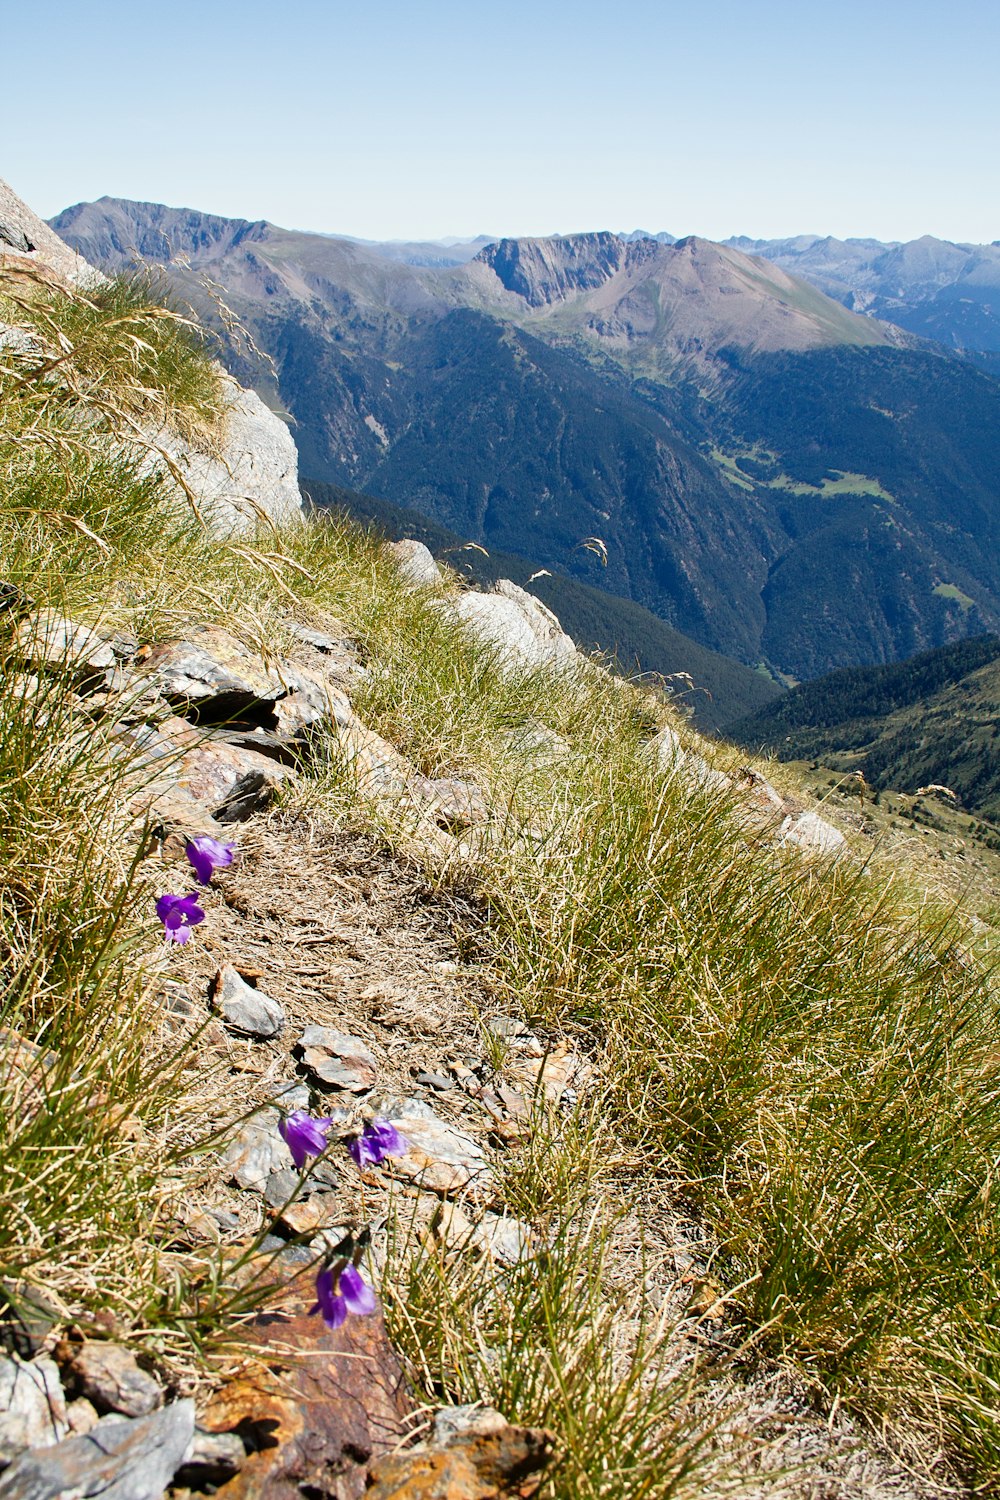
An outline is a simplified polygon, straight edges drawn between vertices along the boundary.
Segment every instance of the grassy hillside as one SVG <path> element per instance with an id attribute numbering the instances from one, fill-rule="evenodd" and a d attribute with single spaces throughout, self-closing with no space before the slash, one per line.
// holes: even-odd
<path id="1" fill-rule="evenodd" d="M 932 782 L 950 788 L 966 808 L 1000 821 L 1000 638 L 983 636 L 885 667 L 840 670 L 794 689 L 784 699 L 729 727 L 730 735 L 755 750 L 766 747 L 783 759 L 817 759 L 836 769 L 861 771 L 872 787 L 913 791 Z"/>
<path id="2" fill-rule="evenodd" d="M 482 826 L 415 855 L 401 816 L 374 801 L 333 729 L 321 731 L 276 812 L 238 832 L 246 867 L 206 899 L 210 916 L 181 953 L 163 942 L 152 900 L 185 864 L 131 813 L 129 735 L 151 712 L 140 694 L 97 693 L 67 656 L 25 672 L 11 633 L 0 673 L 0 977 L 0 1274 L 8 1317 L 43 1292 L 55 1332 L 74 1326 L 133 1343 L 169 1389 L 205 1393 L 222 1379 L 247 1306 L 267 1293 L 256 1257 L 278 1211 L 260 1199 L 207 1242 L 189 1238 L 188 1200 L 218 1176 L 216 1145 L 277 1081 L 264 1052 L 224 1037 L 209 1069 L 195 1049 L 211 1021 L 204 996 L 229 943 L 244 942 L 247 965 L 292 952 L 282 933 L 302 904 L 306 858 L 330 860 L 295 939 L 305 973 L 344 1007 L 342 961 L 370 963 L 380 885 L 394 882 L 413 921 L 449 932 L 454 956 L 423 974 L 424 985 L 459 977 L 490 1089 L 508 1089 L 517 1048 L 487 1021 L 501 1012 L 529 1024 L 547 1064 L 578 1058 L 580 1085 L 554 1103 L 538 1085 L 515 1132 L 491 1137 L 492 1203 L 525 1223 L 533 1250 L 510 1267 L 454 1238 L 415 1225 L 410 1184 L 370 1205 L 378 1184 L 338 1189 L 336 1221 L 375 1236 L 365 1273 L 376 1280 L 393 1337 L 425 1407 L 479 1399 L 554 1432 L 558 1456 L 539 1493 L 550 1500 L 700 1500 L 752 1482 L 759 1493 L 811 1495 L 826 1484 L 841 1413 L 956 1485 L 1000 1488 L 1000 1420 L 997 1409 L 1000 1212 L 992 1186 L 1000 1138 L 998 997 L 988 964 L 996 897 L 973 892 L 969 921 L 938 899 L 928 873 L 883 862 L 863 836 L 832 866 L 780 845 L 735 793 L 655 760 L 651 737 L 663 727 L 694 738 L 662 699 L 598 670 L 518 669 L 462 631 L 447 608 L 456 584 L 411 590 L 366 530 L 324 517 L 227 541 L 211 535 L 135 435 L 136 420 L 168 417 L 211 442 L 218 384 L 193 332 L 129 282 L 86 295 L 4 274 L 0 317 L 25 335 L 0 350 L 0 574 L 26 620 L 53 606 L 136 654 L 216 623 L 265 664 L 294 649 L 293 625 L 349 634 L 364 659 L 350 694 L 363 723 L 390 742 L 410 778 L 464 778 L 488 809 Z M 403 1074 L 440 1021 L 393 971 L 380 988 L 363 985 L 365 1019 L 378 1013 Z M 348 875 L 335 858 L 344 835 L 364 835 L 357 934 L 316 929 Z M 802 1474 L 788 1475 L 787 1423 L 806 1424 L 819 1411 L 801 1455 Z M 201 1005 L 195 1036 L 178 1028 L 178 974 Z M 321 1253 L 309 1230 L 291 1237 L 318 1269 Z M 724 764 L 739 764 L 732 750 L 700 746 Z M 375 857 L 395 848 L 397 861 L 382 877 Z M 775 1403 L 777 1371 L 795 1399 Z"/>
<path id="3" fill-rule="evenodd" d="M 320 509 L 334 509 L 374 527 L 391 539 L 411 537 L 423 542 L 440 560 L 480 587 L 487 588 L 502 577 L 524 586 L 531 580 L 531 591 L 556 614 L 564 628 L 584 652 L 603 652 L 626 674 L 668 679 L 663 685 L 672 703 L 690 714 L 695 725 L 704 732 L 714 732 L 779 696 L 782 689 L 764 672 L 756 671 L 710 650 L 673 629 L 643 607 L 561 575 L 537 576 L 538 564 L 512 553 L 468 547 L 460 536 L 414 511 L 377 498 L 306 479 L 302 490 Z"/>

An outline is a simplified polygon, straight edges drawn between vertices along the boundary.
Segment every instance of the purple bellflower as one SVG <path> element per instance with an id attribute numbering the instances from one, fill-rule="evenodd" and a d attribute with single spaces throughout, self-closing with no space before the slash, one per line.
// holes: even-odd
<path id="1" fill-rule="evenodd" d="M 335 1121 L 328 1118 L 315 1119 L 303 1110 L 294 1110 L 279 1122 L 278 1130 L 288 1147 L 296 1168 L 301 1171 L 309 1155 L 318 1156 L 326 1147 L 326 1136 Z"/>
<path id="2" fill-rule="evenodd" d="M 224 843 L 209 836 L 199 836 L 187 842 L 185 850 L 186 856 L 193 868 L 196 879 L 203 885 L 209 885 L 214 869 L 228 867 L 233 861 L 236 847 L 234 843 Z"/>
<path id="3" fill-rule="evenodd" d="M 408 1148 L 408 1142 L 387 1119 L 377 1118 L 365 1124 L 361 1135 L 348 1144 L 348 1150 L 358 1167 L 363 1168 L 366 1163 L 379 1164 L 385 1157 L 404 1155 Z"/>
<path id="4" fill-rule="evenodd" d="M 344 1323 L 349 1313 L 360 1316 L 368 1315 L 375 1312 L 377 1305 L 374 1293 L 353 1265 L 349 1264 L 338 1273 L 333 1268 L 325 1268 L 319 1272 L 317 1279 L 317 1304 L 311 1309 L 312 1313 L 320 1311 L 327 1328 L 336 1329 Z"/>
<path id="5" fill-rule="evenodd" d="M 191 892 L 186 896 L 180 896 L 173 893 L 166 893 L 156 900 L 156 914 L 164 925 L 166 942 L 187 943 L 191 929 L 204 920 L 205 912 L 198 906 L 195 893 Z"/>

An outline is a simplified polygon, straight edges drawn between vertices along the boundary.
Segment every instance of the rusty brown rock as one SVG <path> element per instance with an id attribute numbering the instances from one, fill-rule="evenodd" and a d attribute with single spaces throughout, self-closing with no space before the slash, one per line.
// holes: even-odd
<path id="1" fill-rule="evenodd" d="M 200 734 L 200 743 L 190 744 L 191 728 L 186 726 L 185 732 L 174 735 L 158 731 L 145 731 L 141 744 L 141 760 L 135 775 L 143 783 L 132 799 L 132 811 L 186 827 L 204 827 L 217 819 L 222 823 L 241 820 L 268 804 L 278 787 L 296 774 L 292 769 L 259 752 L 243 748 Z"/>
<path id="2" fill-rule="evenodd" d="M 259 1315 L 244 1335 L 261 1350 L 261 1361 L 247 1376 L 218 1392 L 200 1424 L 209 1432 L 238 1430 L 250 1452 L 242 1471 L 225 1487 L 226 1500 L 299 1500 L 307 1493 L 319 1500 L 358 1500 L 364 1495 L 368 1464 L 396 1447 L 407 1430 L 415 1408 L 406 1391 L 400 1364 L 388 1341 L 381 1316 L 350 1317 L 340 1329 L 329 1331 L 318 1316 L 311 1316 L 312 1276 L 284 1296 L 282 1311 Z"/>
<path id="3" fill-rule="evenodd" d="M 496 1500 L 500 1497 L 530 1497 L 538 1490 L 544 1469 L 551 1463 L 555 1450 L 554 1435 L 544 1430 L 527 1428 L 504 1423 L 489 1430 L 464 1432 L 441 1447 L 422 1447 L 378 1460 L 370 1469 L 370 1487 L 364 1500 Z"/>

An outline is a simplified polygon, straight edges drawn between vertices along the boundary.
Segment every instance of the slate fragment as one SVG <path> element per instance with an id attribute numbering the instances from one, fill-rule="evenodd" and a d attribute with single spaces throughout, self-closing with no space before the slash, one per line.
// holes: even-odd
<path id="1" fill-rule="evenodd" d="M 194 1402 L 184 1399 L 149 1416 L 133 1419 L 115 1416 L 103 1417 L 87 1435 L 69 1438 L 48 1447 L 23 1452 L 0 1476 L 0 1500 L 68 1500 L 72 1497 L 85 1497 L 89 1500 L 160 1500 L 183 1460 L 194 1434 Z"/>

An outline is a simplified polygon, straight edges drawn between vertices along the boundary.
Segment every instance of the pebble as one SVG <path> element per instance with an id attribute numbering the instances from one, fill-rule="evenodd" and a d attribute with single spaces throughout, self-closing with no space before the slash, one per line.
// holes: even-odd
<path id="1" fill-rule="evenodd" d="M 432 1088 L 441 1092 L 448 1092 L 453 1090 L 454 1086 L 453 1080 L 439 1073 L 421 1071 L 415 1074 L 415 1081 L 422 1086 Z"/>
<path id="2" fill-rule="evenodd" d="M 68 1366 L 68 1373 L 77 1392 L 91 1402 L 94 1408 L 102 1414 L 111 1412 L 130 1417 L 147 1416 L 163 1405 L 163 1393 L 157 1381 L 139 1367 L 134 1355 L 127 1349 L 117 1344 L 88 1340 L 74 1354 Z"/>
<path id="3" fill-rule="evenodd" d="M 247 983 L 231 965 L 226 965 L 217 973 L 214 985 L 214 1002 L 227 1026 L 232 1029 L 261 1040 L 273 1038 L 281 1032 L 285 1023 L 285 1013 L 279 1002 Z"/>
<path id="4" fill-rule="evenodd" d="M 377 1080 L 377 1066 L 375 1058 L 362 1038 L 318 1025 L 311 1025 L 305 1029 L 298 1046 L 304 1064 L 314 1078 L 325 1084 L 345 1091 L 359 1093 L 371 1089 Z"/>

